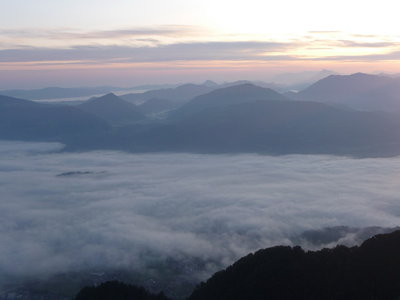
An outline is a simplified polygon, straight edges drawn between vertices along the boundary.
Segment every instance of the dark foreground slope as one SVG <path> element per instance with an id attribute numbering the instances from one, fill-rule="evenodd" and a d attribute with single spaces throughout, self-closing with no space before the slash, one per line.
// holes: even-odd
<path id="1" fill-rule="evenodd" d="M 216 273 L 207 281 L 196 288 L 188 300 L 290 300 L 294 299 L 315 300 L 393 300 L 400 299 L 400 230 L 387 234 L 377 235 L 367 240 L 360 247 L 352 247 L 338 246 L 332 249 L 323 249 L 319 251 L 305 251 L 299 247 L 279 246 L 260 250 L 241 259 L 226 269 Z M 109 282 L 96 287 L 86 287 L 77 295 L 76 300 L 151 299 L 166 299 L 163 294 L 151 295 L 141 288 L 114 282 Z"/>
<path id="2" fill-rule="evenodd" d="M 150 293 L 143 288 L 132 285 L 130 285 L 115 281 L 111 281 L 102 284 L 96 287 L 86 287 L 82 289 L 76 297 L 75 300 L 169 300 L 162 293 L 155 295 Z"/>
<path id="3" fill-rule="evenodd" d="M 347 299 L 377 299 L 381 300 L 398 299 L 400 295 L 400 230 L 389 234 L 378 235 L 364 242 L 361 246 L 349 248 L 343 246 L 339 246 L 333 249 L 325 249 L 314 252 L 306 252 L 299 247 L 289 247 L 281 246 L 265 249 L 249 255 L 241 259 L 225 270 L 217 273 L 210 278 L 207 282 L 200 285 L 189 298 L 189 300 L 245 300 L 274 299 L 278 300 L 291 299 L 305 299 L 309 300 L 332 299 L 342 300 Z"/>

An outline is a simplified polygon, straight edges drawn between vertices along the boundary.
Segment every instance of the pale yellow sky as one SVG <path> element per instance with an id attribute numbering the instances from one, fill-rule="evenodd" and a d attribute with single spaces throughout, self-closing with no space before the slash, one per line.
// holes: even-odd
<path id="1" fill-rule="evenodd" d="M 398 12 L 400 7 L 400 2 L 391 0 L 371 1 L 345 0 L 329 1 L 313 0 L 295 1 L 291 0 L 269 1 L 249 0 L 245 1 L 209 0 L 130 0 L 107 1 L 103 0 L 60 1 L 46 0 L 0 0 L 0 81 L 4 85 L 17 85 L 19 80 L 26 85 L 46 85 L 46 78 L 52 83 L 62 85 L 81 83 L 94 84 L 95 79 L 88 80 L 85 76 L 91 76 L 99 80 L 98 85 L 109 83 L 131 85 L 136 83 L 210 79 L 221 80 L 228 76 L 237 79 L 267 79 L 273 73 L 324 68 L 347 73 L 362 71 L 400 72 L 400 41 Z"/>

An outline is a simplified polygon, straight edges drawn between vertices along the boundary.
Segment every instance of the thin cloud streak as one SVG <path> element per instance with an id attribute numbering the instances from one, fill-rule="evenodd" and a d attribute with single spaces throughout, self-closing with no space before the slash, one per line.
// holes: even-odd
<path id="1" fill-rule="evenodd" d="M 392 61 L 399 60 L 400 58 L 400 50 L 396 50 L 388 53 L 380 54 L 352 55 L 332 56 L 328 56 L 321 58 L 313 58 L 310 60 L 329 61 L 341 61 L 362 62 L 366 62 L 387 61 Z"/>
<path id="2" fill-rule="evenodd" d="M 9 30 L 0 29 L 0 36 L 10 38 L 14 37 L 31 39 L 34 38 L 40 38 L 64 40 L 77 39 L 111 39 L 127 37 L 140 37 L 145 36 L 149 37 L 156 36 L 179 36 L 177 37 L 203 34 L 207 32 L 205 28 L 196 26 L 174 25 L 164 25 L 162 26 L 154 27 L 132 28 L 111 30 L 86 31 L 70 29 L 57 29 L 52 30 L 36 29 L 35 30 L 29 29 L 7 29 Z"/>
<path id="3" fill-rule="evenodd" d="M 104 65 L 117 62 L 122 63 L 164 62 L 183 61 L 305 61 L 309 60 L 324 61 L 340 60 L 347 61 L 351 60 L 358 61 L 376 61 L 398 59 L 399 43 L 383 42 L 357 42 L 344 40 L 327 43 L 315 42 L 312 47 L 306 48 L 308 44 L 299 41 L 287 42 L 233 41 L 218 42 L 214 41 L 206 42 L 177 43 L 165 45 L 143 46 L 139 47 L 114 45 L 115 46 L 76 46 L 64 49 L 54 48 L 42 48 L 28 47 L 17 49 L 0 50 L 0 63 L 46 63 L 75 64 L 89 65 L 93 64 Z M 387 53 L 349 55 L 345 53 L 337 56 L 329 55 L 329 52 L 336 51 L 341 48 L 347 49 L 358 48 L 379 49 Z M 158 43 L 153 39 L 142 39 L 143 42 Z M 318 55 L 318 51 L 324 51 L 324 55 Z M 321 47 L 328 44 L 330 47 Z M 309 53 L 306 51 L 314 51 Z"/>
<path id="4" fill-rule="evenodd" d="M 82 61 L 102 63 L 113 62 L 117 61 L 122 62 L 156 62 L 186 60 L 243 60 L 266 59 L 261 55 L 265 52 L 278 53 L 286 49 L 290 49 L 296 46 L 296 44 L 275 42 L 240 41 L 238 42 L 203 42 L 183 43 L 168 45 L 162 45 L 154 47 L 103 46 L 78 46 L 67 49 L 32 48 L 18 49 L 0 50 L 0 62 L 29 62 L 52 61 Z"/>
<path id="5" fill-rule="evenodd" d="M 386 48 L 395 47 L 400 48 L 400 43 L 396 42 L 360 42 L 348 40 L 340 40 L 342 41 L 338 41 L 339 45 L 343 47 L 358 48 Z"/>

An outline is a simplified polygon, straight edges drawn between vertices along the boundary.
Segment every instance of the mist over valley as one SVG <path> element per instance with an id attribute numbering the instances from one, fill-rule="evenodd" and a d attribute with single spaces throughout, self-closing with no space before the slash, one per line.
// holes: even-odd
<path id="1" fill-rule="evenodd" d="M 338 244 L 354 245 L 373 235 L 395 227 L 399 224 L 398 191 L 399 158 L 381 158 L 355 159 L 344 157 L 313 155 L 266 156 L 253 154 L 217 155 L 191 154 L 135 154 L 113 151 L 95 151 L 79 153 L 60 152 L 64 145 L 53 143 L 34 143 L 1 141 L 0 183 L 2 188 L 0 250 L 0 282 L 3 292 L 18 282 L 45 281 L 61 274 L 81 273 L 83 282 L 95 282 L 96 274 L 106 274 L 104 278 L 124 280 L 144 285 L 156 291 L 163 289 L 175 296 L 187 295 L 195 285 L 242 256 L 258 249 L 278 245 L 301 245 L 307 249 L 317 249 Z M 68 276 L 64 275 L 63 284 L 74 286 Z M 328 227 L 333 229 L 326 231 L 318 231 Z"/>

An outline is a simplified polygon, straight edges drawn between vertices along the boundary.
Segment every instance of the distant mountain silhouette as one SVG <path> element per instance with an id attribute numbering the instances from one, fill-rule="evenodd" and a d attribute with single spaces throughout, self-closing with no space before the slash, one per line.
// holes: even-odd
<path id="1" fill-rule="evenodd" d="M 400 121 L 398 117 L 390 114 L 375 112 L 348 111 L 328 106 L 321 103 L 300 101 L 265 101 L 261 100 L 238 104 L 205 108 L 184 118 L 165 124 L 158 125 L 142 130 L 130 138 L 123 138 L 127 141 L 131 140 L 136 142 L 126 145 L 131 151 L 150 151 L 227 152 L 259 152 L 271 154 L 305 153 L 312 154 L 329 154 L 363 156 L 386 156 L 400 153 Z M 132 130 L 125 132 L 131 134 Z"/>
<path id="2" fill-rule="evenodd" d="M 145 119 L 144 115 L 137 106 L 124 100 L 113 94 L 110 93 L 101 97 L 91 99 L 77 106 L 80 109 L 95 115 L 104 119 L 111 123 L 116 124 L 123 124 L 136 122 Z"/>
<path id="3" fill-rule="evenodd" d="M 107 122 L 93 115 L 71 106 L 59 106 L 36 103 L 32 101 L 20 99 L 4 96 L 0 96 L 0 139 L 41 140 L 65 141 L 75 137 L 80 137 L 102 133 L 110 128 Z"/>
<path id="4" fill-rule="evenodd" d="M 127 102 L 112 94 L 91 100 L 75 107 L 38 104 L 30 101 L 3 97 L 3 107 L 0 113 L 4 115 L 0 121 L 0 138 L 7 139 L 45 140 L 56 139 L 67 144 L 67 150 L 111 149 L 138 152 L 154 152 L 165 151 L 215 153 L 231 153 L 254 152 L 276 155 L 289 154 L 321 154 L 348 155 L 360 157 L 377 157 L 400 155 L 400 120 L 397 115 L 383 112 L 358 111 L 330 106 L 322 103 L 305 101 L 291 101 L 275 91 L 247 84 L 214 90 L 211 92 L 197 97 L 175 110 L 171 111 L 169 118 L 150 118 L 144 121 L 144 116 L 135 105 Z M 158 107 L 160 100 L 154 100 L 148 106 Z M 108 123 L 117 124 L 112 130 L 108 130 Z"/>
<path id="5" fill-rule="evenodd" d="M 261 81 L 240 80 L 239 80 L 238 81 L 222 83 L 216 88 L 224 88 L 231 87 L 239 85 L 249 84 L 264 88 L 271 89 L 278 91 L 285 91 L 287 90 L 287 86 L 279 84 Z"/>
<path id="6" fill-rule="evenodd" d="M 299 247 L 293 247 L 281 246 L 260 250 L 241 259 L 226 269 L 215 274 L 206 282 L 200 285 L 188 299 L 193 300 L 257 300 L 266 299 L 287 300 L 291 299 L 318 300 L 324 299 L 341 300 L 364 300 L 369 299 L 392 300 L 400 298 L 399 276 L 400 272 L 400 230 L 389 234 L 378 235 L 364 242 L 361 246 L 349 248 L 342 246 L 308 253 Z"/>
<path id="7" fill-rule="evenodd" d="M 301 87 L 307 86 L 316 82 L 328 76 L 337 74 L 333 71 L 324 69 L 319 71 L 306 71 L 294 73 L 282 73 L 272 77 L 272 81 L 277 83 Z"/>
<path id="8" fill-rule="evenodd" d="M 284 101 L 288 99 L 271 89 L 259 87 L 248 83 L 246 84 L 236 85 L 224 88 L 217 89 L 209 93 L 195 97 L 194 99 L 180 107 L 174 112 L 173 116 L 184 117 L 194 114 L 213 107 L 224 107 L 244 103 L 254 102 L 259 100 L 263 101 L 278 100 Z"/>
<path id="9" fill-rule="evenodd" d="M 400 78 L 396 78 L 359 73 L 349 75 L 333 75 L 325 78 L 319 81 L 302 91 L 296 94 L 290 94 L 294 99 L 310 101 L 315 101 L 330 104 L 345 106 L 356 109 L 367 110 L 377 110 L 393 112 L 394 111 L 400 111 Z"/>
<path id="10" fill-rule="evenodd" d="M 125 100 L 131 102 L 136 103 L 140 103 L 154 98 L 170 100 L 176 102 L 184 102 L 189 100 L 199 95 L 207 93 L 215 89 L 215 87 L 206 85 L 189 84 L 185 84 L 175 88 L 161 89 L 157 90 L 153 90 L 142 93 L 131 94 L 121 95 L 120 97 Z"/>
<path id="11" fill-rule="evenodd" d="M 213 87 L 218 87 L 218 84 L 215 82 L 211 80 L 206 80 L 203 84 L 204 86 Z"/>
<path id="12" fill-rule="evenodd" d="M 151 99 L 155 98 L 160 99 L 164 99 L 172 101 L 178 103 L 184 103 L 189 101 L 196 97 L 213 91 L 217 89 L 231 87 L 239 85 L 248 84 L 253 84 L 267 88 L 273 88 L 277 89 L 281 86 L 271 83 L 257 82 L 253 82 L 245 80 L 224 83 L 220 85 L 214 82 L 208 80 L 203 84 L 184 84 L 179 86 L 175 88 L 171 88 L 155 90 L 151 90 L 143 93 L 133 93 L 119 96 L 123 99 L 130 102 L 139 104 Z"/>
<path id="13" fill-rule="evenodd" d="M 148 115 L 162 112 L 170 110 L 178 106 L 175 102 L 166 99 L 152 98 L 143 103 L 139 105 L 138 106 L 139 109 L 143 114 Z"/>
<path id="14" fill-rule="evenodd" d="M 32 100 L 41 100 L 52 99 L 69 98 L 90 96 L 98 94 L 104 94 L 108 93 L 113 90 L 123 90 L 122 88 L 114 87 L 93 87 L 71 88 L 49 87 L 48 88 L 24 90 L 19 89 L 13 90 L 4 90 L 0 91 L 0 94 L 7 96 L 20 98 Z"/>

